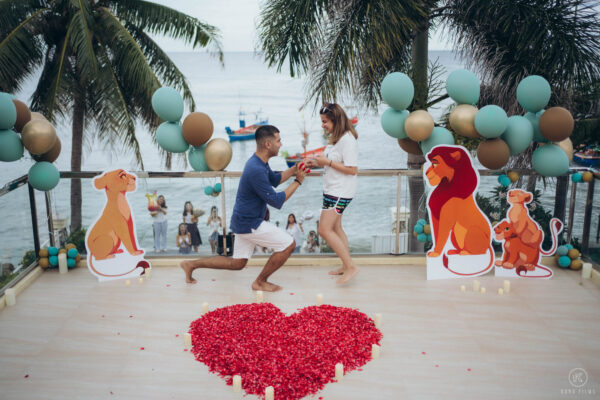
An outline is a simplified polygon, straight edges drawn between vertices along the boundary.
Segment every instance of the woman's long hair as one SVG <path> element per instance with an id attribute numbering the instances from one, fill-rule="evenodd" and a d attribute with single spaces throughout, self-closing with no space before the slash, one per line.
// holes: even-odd
<path id="1" fill-rule="evenodd" d="M 348 118 L 342 107 L 334 103 L 324 103 L 319 112 L 320 115 L 325 115 L 330 120 L 331 120 L 334 126 L 333 131 L 328 139 L 331 144 L 336 144 L 343 136 L 347 132 L 351 132 L 353 136 L 357 139 L 358 135 L 351 122 Z"/>

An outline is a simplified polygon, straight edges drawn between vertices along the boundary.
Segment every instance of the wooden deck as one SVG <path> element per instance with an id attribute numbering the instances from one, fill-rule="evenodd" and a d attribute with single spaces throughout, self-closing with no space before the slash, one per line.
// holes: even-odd
<path id="1" fill-rule="evenodd" d="M 589 280 L 580 284 L 580 273 L 555 268 L 555 277 L 550 281 L 512 280 L 512 293 L 502 296 L 496 294 L 503 280 L 492 275 L 479 278 L 488 294 L 472 293 L 470 280 L 426 281 L 424 265 L 396 265 L 401 258 L 387 258 L 387 265 L 364 265 L 355 282 L 340 288 L 327 273 L 330 267 L 313 265 L 296 257 L 294 262 L 278 271 L 272 279 L 285 289 L 275 294 L 265 293 L 265 298 L 287 313 L 314 303 L 317 294 L 322 292 L 326 303 L 359 309 L 369 315 L 383 313 L 381 359 L 370 361 L 361 372 L 350 372 L 341 383 L 330 384 L 315 397 L 325 400 L 379 399 L 510 399 L 594 398 L 600 395 L 600 289 Z M 0 399 L 242 399 L 232 389 L 184 350 L 184 335 L 191 321 L 200 317 L 203 302 L 208 302 L 212 308 L 255 301 L 250 285 L 260 268 L 253 265 L 239 272 L 203 270 L 194 272 L 199 284 L 186 284 L 181 270 L 170 260 L 157 260 L 151 278 L 140 284 L 134 280 L 128 288 L 122 281 L 99 284 L 85 268 L 77 268 L 62 276 L 56 271 L 46 271 L 17 297 L 17 306 L 0 309 Z M 578 389 L 569 382 L 569 372 L 576 368 L 584 368 L 589 381 Z M 461 284 L 467 285 L 468 293 L 458 291 Z"/>

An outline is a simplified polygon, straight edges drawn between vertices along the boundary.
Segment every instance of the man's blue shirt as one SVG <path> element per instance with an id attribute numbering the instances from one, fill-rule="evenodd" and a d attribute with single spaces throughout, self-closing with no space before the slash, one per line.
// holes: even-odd
<path id="1" fill-rule="evenodd" d="M 285 200 L 285 192 L 277 192 L 272 188 L 278 186 L 281 181 L 281 173 L 272 171 L 268 164 L 263 162 L 255 153 L 251 157 L 245 164 L 239 184 L 230 225 L 232 231 L 239 234 L 250 233 L 252 229 L 257 229 L 265 217 L 267 204 L 280 210 Z"/>

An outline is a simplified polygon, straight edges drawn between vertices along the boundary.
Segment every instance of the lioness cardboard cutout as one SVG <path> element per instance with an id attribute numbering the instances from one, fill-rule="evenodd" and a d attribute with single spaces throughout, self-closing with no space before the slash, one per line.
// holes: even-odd
<path id="1" fill-rule="evenodd" d="M 494 254 L 491 243 L 492 237 L 491 223 L 478 206 L 474 197 L 479 185 L 479 176 L 468 151 L 462 146 L 441 145 L 433 148 L 427 155 L 427 162 L 424 167 L 424 178 L 430 188 L 427 203 L 430 222 L 433 228 L 432 233 L 433 248 L 427 253 L 427 279 L 461 278 L 481 275 L 493 270 Z"/>
<path id="2" fill-rule="evenodd" d="M 532 193 L 518 189 L 514 189 L 507 192 L 507 200 L 510 205 L 506 218 L 494 226 L 495 240 L 503 243 L 503 255 L 501 260 L 497 260 L 495 264 L 495 272 L 496 276 L 511 277 L 544 278 L 549 279 L 554 275 L 551 268 L 540 264 L 542 255 L 551 255 L 556 251 L 558 234 L 563 230 L 563 223 L 556 218 L 551 218 L 550 225 L 553 240 L 551 249 L 546 252 L 541 248 L 544 238 L 544 233 L 537 222 L 531 218 L 527 205 L 533 200 Z"/>
<path id="3" fill-rule="evenodd" d="M 136 176 L 121 169 L 106 172 L 94 179 L 92 183 L 94 188 L 105 193 L 106 197 L 106 202 L 100 214 L 88 230 L 86 236 L 87 261 L 90 272 L 101 281 L 136 277 L 144 274 L 146 268 L 150 267 L 150 263 L 143 258 L 144 250 L 139 248 L 135 228 L 135 220 L 126 196 L 128 192 L 134 192 L 136 188 Z"/>

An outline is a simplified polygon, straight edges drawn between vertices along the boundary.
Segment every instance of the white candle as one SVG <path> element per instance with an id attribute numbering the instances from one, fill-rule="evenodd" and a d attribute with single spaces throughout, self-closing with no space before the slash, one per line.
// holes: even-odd
<path id="1" fill-rule="evenodd" d="M 7 306 L 12 306 L 16 305 L 16 299 L 15 290 L 11 288 L 12 289 L 7 289 L 4 294 L 5 294 L 5 302 Z"/>
<path id="2" fill-rule="evenodd" d="M 130 280 L 126 280 L 125 283 L 125 284 L 128 288 L 131 284 Z"/>
<path id="3" fill-rule="evenodd" d="M 139 284 L 142 284 L 143 282 L 143 278 L 140 277 L 138 280 Z"/>
<path id="4" fill-rule="evenodd" d="M 498 290 L 498 294 L 501 295 L 505 294 L 504 293 L 504 292 L 503 288 L 499 288 Z"/>
<path id="5" fill-rule="evenodd" d="M 205 301 L 202 305 L 202 314 L 205 314 L 209 312 L 209 304 L 206 302 Z"/>
<path id="6" fill-rule="evenodd" d="M 592 268 L 592 264 L 590 263 L 584 263 L 582 267 L 582 278 L 585 279 L 590 279 L 591 277 Z"/>
<path id="7" fill-rule="evenodd" d="M 67 254 L 65 253 L 58 254 L 59 273 L 62 274 L 67 273 L 68 271 L 67 258 Z"/>
<path id="8" fill-rule="evenodd" d="M 192 346 L 192 335 L 190 333 L 186 333 L 184 336 L 184 342 L 186 347 L 188 347 Z"/>
<path id="9" fill-rule="evenodd" d="M 510 292 L 510 281 L 505 279 L 503 285 L 504 293 L 509 294 Z"/>
<path id="10" fill-rule="evenodd" d="M 271 386 L 267 386 L 265 390 L 265 400 L 274 400 L 274 388 Z"/>
<path id="11" fill-rule="evenodd" d="M 342 378 L 344 374 L 344 368 L 342 363 L 337 363 L 335 366 L 335 379 L 339 382 Z"/>
<path id="12" fill-rule="evenodd" d="M 242 379 L 240 375 L 234 375 L 233 378 L 233 384 L 232 384 L 234 393 L 235 392 L 241 392 L 242 386 Z"/>
<path id="13" fill-rule="evenodd" d="M 480 289 L 480 282 L 478 280 L 474 280 L 473 283 L 473 291 L 478 292 Z"/>
<path id="14" fill-rule="evenodd" d="M 466 287 L 465 285 L 461 285 L 460 287 L 460 291 L 462 292 L 466 292 Z"/>
<path id="15" fill-rule="evenodd" d="M 263 300 L 263 291 L 259 290 L 257 291 L 256 292 L 256 301 L 257 303 L 261 303 Z"/>
<path id="16" fill-rule="evenodd" d="M 382 314 L 378 313 L 379 314 L 375 314 L 375 320 L 374 318 L 375 327 L 379 329 L 381 327 L 382 319 Z"/>
<path id="17" fill-rule="evenodd" d="M 380 354 L 380 346 L 376 344 L 372 344 L 372 359 L 378 359 Z"/>
<path id="18" fill-rule="evenodd" d="M 486 288 L 484 287 L 483 286 L 480 290 L 481 294 L 485 294 L 486 292 Z"/>
<path id="19" fill-rule="evenodd" d="M 316 305 L 319 306 L 323 304 L 323 295 L 321 294 L 317 294 L 316 299 Z"/>

